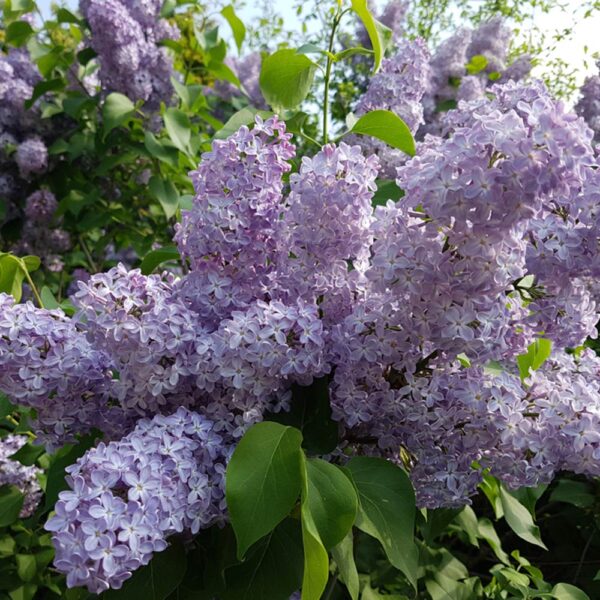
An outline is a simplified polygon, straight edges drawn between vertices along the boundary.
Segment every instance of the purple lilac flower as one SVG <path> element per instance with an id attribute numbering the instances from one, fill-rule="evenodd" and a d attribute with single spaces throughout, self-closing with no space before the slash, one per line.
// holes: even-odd
<path id="1" fill-rule="evenodd" d="M 216 326 L 221 318 L 229 316 L 233 310 L 244 308 L 264 293 L 278 252 L 281 235 L 281 224 L 278 218 L 282 208 L 283 175 L 290 170 L 289 160 L 295 155 L 295 148 L 289 141 L 292 135 L 285 133 L 285 126 L 276 116 L 263 122 L 259 117 L 253 130 L 243 127 L 227 140 L 214 142 L 212 151 L 204 155 L 198 170 L 191 173 L 196 193 L 193 210 L 183 212 L 183 218 L 175 237 L 182 256 L 190 262 L 191 274 L 181 283 L 181 294 L 202 317 Z"/>
<path id="2" fill-rule="evenodd" d="M 93 593 L 100 593 L 110 588 L 119 589 L 137 568 L 148 563 L 155 552 L 162 552 L 168 545 L 168 536 L 186 531 L 193 533 L 216 522 L 223 522 L 225 511 L 224 488 L 224 473 L 232 448 L 215 432 L 213 422 L 180 407 L 173 415 L 140 420 L 131 433 L 118 441 L 98 445 L 67 469 L 70 489 L 60 493 L 54 514 L 46 524 L 46 529 L 52 532 L 56 552 L 55 567 L 67 575 L 67 587 L 85 586 Z"/>
<path id="3" fill-rule="evenodd" d="M 225 101 L 229 101 L 234 97 L 238 97 L 242 93 L 246 95 L 251 105 L 262 110 L 268 108 L 265 100 L 262 94 L 259 82 L 260 73 L 262 62 L 262 57 L 260 52 L 256 51 L 238 59 L 234 57 L 228 57 L 224 60 L 240 81 L 242 88 L 241 90 L 232 84 L 223 80 L 218 80 L 215 84 L 213 90 L 215 94 Z"/>
<path id="4" fill-rule="evenodd" d="M 164 19 L 160 17 L 161 2 L 157 0 L 142 2 L 131 0 L 80 0 L 80 10 L 89 23 L 91 31 L 91 46 L 97 52 L 100 65 L 100 78 L 103 89 L 109 92 L 115 91 L 125 94 L 133 100 L 143 100 L 152 108 L 157 108 L 161 101 L 169 101 L 173 92 L 170 80 L 172 73 L 172 64 L 165 48 L 159 47 L 158 43 L 165 39 L 178 37 L 178 32 Z"/>
<path id="5" fill-rule="evenodd" d="M 16 151 L 15 158 L 21 177 L 27 179 L 32 175 L 40 174 L 46 171 L 48 166 L 48 152 L 45 144 L 39 137 L 32 137 L 19 144 Z"/>
<path id="6" fill-rule="evenodd" d="M 23 506 L 20 513 L 20 518 L 26 518 L 32 515 L 39 504 L 42 496 L 42 492 L 38 480 L 38 476 L 44 472 L 36 466 L 26 466 L 10 458 L 13 455 L 25 445 L 28 441 L 26 436 L 10 434 L 0 438 L 0 487 L 6 485 L 11 485 L 16 486 L 23 495 L 24 499 Z"/>
<path id="7" fill-rule="evenodd" d="M 46 223 L 53 218 L 55 212 L 58 207 L 58 203 L 53 193 L 48 190 L 41 189 L 31 194 L 26 200 L 25 211 L 26 216 L 31 222 L 40 223 Z"/>

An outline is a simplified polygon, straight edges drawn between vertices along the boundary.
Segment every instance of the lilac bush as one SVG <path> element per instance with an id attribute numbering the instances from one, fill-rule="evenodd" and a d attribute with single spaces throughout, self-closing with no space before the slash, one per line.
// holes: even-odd
<path id="1" fill-rule="evenodd" d="M 152 108 L 158 108 L 160 101 L 169 101 L 173 91 L 170 79 L 173 73 L 172 63 L 165 48 L 158 46 L 161 41 L 178 37 L 178 31 L 159 15 L 162 4 L 159 0 L 140 2 L 128 0 L 80 0 L 80 10 L 89 23 L 91 31 L 91 45 L 97 54 L 100 65 L 100 78 L 102 89 L 108 92 L 116 91 L 125 94 L 133 100 L 142 100 Z"/>

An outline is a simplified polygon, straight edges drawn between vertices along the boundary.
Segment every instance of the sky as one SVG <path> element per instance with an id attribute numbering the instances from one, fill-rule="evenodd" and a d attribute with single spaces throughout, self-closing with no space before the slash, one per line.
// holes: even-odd
<path id="1" fill-rule="evenodd" d="M 578 70 L 577 79 L 580 85 L 587 76 L 594 73 L 596 68 L 593 62 L 589 57 L 591 53 L 596 52 L 600 53 L 600 10 L 593 16 L 587 19 L 580 19 L 576 11 L 581 5 L 580 0 L 565 0 L 566 10 L 555 9 L 546 14 L 541 13 L 536 16 L 536 24 L 543 30 L 550 34 L 555 31 L 569 27 L 573 27 L 573 35 L 558 44 L 552 56 L 558 56 Z M 272 0 L 273 8 L 284 17 L 287 25 L 299 28 L 299 21 L 293 9 L 291 0 Z M 253 1 L 249 0 L 247 7 L 240 12 L 240 16 L 244 21 L 256 16 L 256 10 L 253 6 Z M 38 4 L 45 14 L 49 14 L 52 0 L 38 0 Z M 67 0 L 65 4 L 75 8 L 78 4 L 77 0 Z M 378 0 L 377 4 L 381 7 L 382 1 Z M 586 55 L 588 64 L 584 66 Z M 331 2 L 335 0 L 322 0 Z"/>

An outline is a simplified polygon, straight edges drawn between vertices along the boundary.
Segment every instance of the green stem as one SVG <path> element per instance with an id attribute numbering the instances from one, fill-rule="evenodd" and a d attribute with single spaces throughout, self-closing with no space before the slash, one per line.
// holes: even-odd
<path id="1" fill-rule="evenodd" d="M 335 575 L 331 575 L 331 576 L 326 589 L 324 592 L 323 597 L 322 595 L 323 600 L 330 600 L 331 597 L 335 588 L 337 578 Z"/>
<path id="2" fill-rule="evenodd" d="M 98 273 L 98 268 L 92 257 L 90 252 L 84 240 L 83 239 L 82 235 L 78 235 L 78 239 L 81 247 L 85 255 L 91 269 L 93 273 Z"/>
<path id="3" fill-rule="evenodd" d="M 333 48 L 335 40 L 335 34 L 343 16 L 349 9 L 342 10 L 338 9 L 333 21 L 332 27 L 329 40 L 328 53 L 325 74 L 324 105 L 323 103 L 323 143 L 328 144 L 328 123 L 329 101 L 329 95 L 331 72 L 334 60 L 333 59 Z"/>
<path id="4" fill-rule="evenodd" d="M 23 270 L 27 281 L 32 290 L 32 292 L 40 308 L 45 308 L 43 302 L 39 293 L 26 267 L 23 264 Z"/>

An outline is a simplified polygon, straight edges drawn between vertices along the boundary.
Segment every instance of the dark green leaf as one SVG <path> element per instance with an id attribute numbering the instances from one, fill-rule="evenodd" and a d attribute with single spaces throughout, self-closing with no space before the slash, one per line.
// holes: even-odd
<path id="1" fill-rule="evenodd" d="M 181 259 L 178 249 L 174 246 L 169 246 L 150 251 L 144 258 L 140 266 L 142 273 L 146 275 L 150 274 L 161 264 L 167 261 L 180 261 Z"/>
<path id="2" fill-rule="evenodd" d="M 175 215 L 179 206 L 179 195 L 176 188 L 170 180 L 165 180 L 157 175 L 153 175 L 149 182 L 149 188 L 152 193 L 159 201 L 164 211 L 166 218 L 169 219 Z"/>
<path id="3" fill-rule="evenodd" d="M 374 195 L 372 201 L 373 206 L 381 205 L 384 207 L 388 200 L 396 201 L 404 196 L 404 191 L 392 180 L 377 180 L 377 190 Z"/>
<path id="4" fill-rule="evenodd" d="M 241 126 L 245 125 L 248 126 L 252 125 L 255 121 L 256 114 L 265 119 L 270 117 L 273 113 L 266 111 L 261 111 L 252 107 L 245 107 L 234 114 L 214 136 L 215 139 L 225 139 L 237 132 Z"/>
<path id="5" fill-rule="evenodd" d="M 170 106 L 165 112 L 163 116 L 168 135 L 176 147 L 185 154 L 191 155 L 192 153 L 190 146 L 191 134 L 191 124 L 187 115 L 180 110 Z"/>
<path id="6" fill-rule="evenodd" d="M 415 153 L 415 144 L 414 139 L 410 130 L 403 120 L 392 112 L 387 110 L 378 110 L 367 113 L 358 119 L 351 129 L 351 133 L 366 135 L 376 138 L 386 143 L 392 147 L 400 150 L 413 157 Z"/>
<path id="7" fill-rule="evenodd" d="M 35 85 L 31 98 L 25 102 L 25 108 L 28 109 L 32 107 L 36 100 L 46 93 L 52 91 L 62 90 L 65 86 L 64 80 L 60 78 L 54 78 L 56 79 L 45 80 Z"/>
<path id="8" fill-rule="evenodd" d="M 565 479 L 559 479 L 557 483 L 556 487 L 550 496 L 550 501 L 568 503 L 581 508 L 586 508 L 591 506 L 595 503 L 595 498 L 593 492 L 589 483 Z"/>
<path id="9" fill-rule="evenodd" d="M 300 529 L 298 521 L 288 518 L 281 523 L 269 534 L 251 548 L 245 562 L 225 570 L 226 590 L 220 597 L 224 600 L 288 600 L 291 594 L 300 587 L 302 580 L 303 556 Z"/>
<path id="10" fill-rule="evenodd" d="M 91 60 L 97 56 L 97 54 L 91 47 L 87 47 L 77 53 L 77 59 L 80 64 L 84 66 Z"/>
<path id="11" fill-rule="evenodd" d="M 17 565 L 17 572 L 21 580 L 25 582 L 29 582 L 35 577 L 37 570 L 37 565 L 36 561 L 35 556 L 28 554 L 17 554 L 15 558 Z"/>
<path id="12" fill-rule="evenodd" d="M 16 521 L 23 505 L 24 497 L 17 487 L 10 485 L 0 486 L 0 527 L 5 527 L 10 525 Z"/>
<path id="13" fill-rule="evenodd" d="M 304 54 L 298 54 L 294 49 L 281 49 L 266 57 L 263 61 L 260 76 L 260 86 L 264 97 L 268 104 L 277 109 L 286 108 L 292 109 L 298 106 L 307 96 L 312 85 L 317 65 Z"/>
<path id="14" fill-rule="evenodd" d="M 80 19 L 74 14 L 68 10 L 64 8 L 59 8 L 56 14 L 58 22 L 63 23 L 76 23 L 74 24 L 80 23 Z"/>
<path id="15" fill-rule="evenodd" d="M 353 552 L 353 536 L 351 530 L 344 539 L 336 546 L 332 550 L 332 556 L 338 568 L 340 580 L 346 585 L 348 592 L 352 600 L 358 600 L 359 590 L 359 578 Z"/>
<path id="16" fill-rule="evenodd" d="M 255 425 L 249 429 L 239 443 L 233 454 L 226 471 L 226 495 L 230 518 L 238 543 L 238 557 L 243 557 L 250 546 L 269 532 L 288 515 L 296 502 L 300 492 L 302 482 L 300 468 L 301 446 L 302 436 L 298 430 L 271 422 L 263 422 Z"/>
<path id="17" fill-rule="evenodd" d="M 530 543 L 541 547 L 547 549 L 545 545 L 541 540 L 539 528 L 534 524 L 533 519 L 529 511 L 515 498 L 506 491 L 503 486 L 500 486 L 500 500 L 502 504 L 505 519 L 513 531 L 522 539 Z"/>
<path id="18" fill-rule="evenodd" d="M 45 451 L 43 446 L 35 446 L 29 443 L 27 443 L 21 447 L 18 451 L 9 457 L 12 461 L 13 460 L 17 461 L 26 466 L 34 465 L 38 457 L 42 455 Z"/>
<path id="19" fill-rule="evenodd" d="M 221 13 L 230 25 L 238 51 L 240 51 L 246 34 L 246 29 L 244 24 L 236 14 L 232 5 L 228 5 L 221 10 Z"/>
<path id="20" fill-rule="evenodd" d="M 17 47 L 21 46 L 26 43 L 29 38 L 33 33 L 33 30 L 29 22 L 19 20 L 11 23 L 7 26 L 5 33 L 5 41 L 10 44 Z"/>
<path id="21" fill-rule="evenodd" d="M 44 510 L 51 510 L 57 501 L 59 492 L 64 490 L 68 487 L 65 481 L 65 468 L 72 464 L 94 445 L 97 437 L 93 434 L 88 434 L 82 438 L 78 444 L 65 446 L 58 451 L 53 458 L 47 474 L 47 478 Z"/>
<path id="22" fill-rule="evenodd" d="M 270 420 L 294 427 L 301 430 L 303 437 L 302 447 L 311 454 L 328 454 L 336 448 L 339 438 L 338 424 L 331 417 L 331 409 L 329 401 L 329 378 L 327 376 L 314 380 L 310 386 L 293 385 L 292 390 L 292 397 L 290 413 L 276 413 L 269 416 Z"/>
<path id="23" fill-rule="evenodd" d="M 166 145 L 163 140 L 158 140 L 151 131 L 146 131 L 144 142 L 146 148 L 151 155 L 172 167 L 177 168 L 178 166 L 178 152 L 176 148 L 170 145 Z"/>
<path id="24" fill-rule="evenodd" d="M 185 574 L 187 562 L 185 549 L 182 543 L 177 540 L 171 540 L 170 546 L 165 550 L 155 554 L 149 564 L 135 571 L 131 579 L 126 581 L 120 590 L 108 590 L 102 594 L 102 598 L 108 600 L 164 600 L 175 591 Z"/>
<path id="25" fill-rule="evenodd" d="M 126 95 L 114 92 L 107 96 L 102 109 L 104 129 L 104 138 L 113 129 L 124 123 L 135 114 L 135 107 L 132 101 Z"/>
<path id="26" fill-rule="evenodd" d="M 411 583 L 415 586 L 418 560 L 418 553 L 414 541 L 414 526 L 416 509 L 414 492 L 407 474 L 400 468 L 384 459 L 365 457 L 357 457 L 350 460 L 347 466 L 351 473 L 359 493 L 360 508 L 356 523 L 357 527 L 380 541 L 391 563 L 405 574 Z"/>

